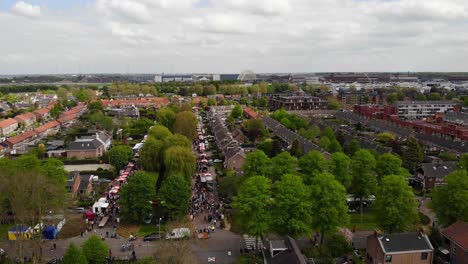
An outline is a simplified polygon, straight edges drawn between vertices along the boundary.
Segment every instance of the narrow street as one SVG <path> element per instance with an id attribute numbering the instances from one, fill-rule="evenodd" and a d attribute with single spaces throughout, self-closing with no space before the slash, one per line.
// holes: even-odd
<path id="1" fill-rule="evenodd" d="M 225 218 L 223 214 L 223 207 L 219 200 L 217 189 L 217 176 L 214 167 L 207 165 L 212 156 L 211 150 L 206 150 L 204 142 L 207 135 L 207 130 L 203 123 L 199 120 L 197 131 L 198 131 L 198 136 L 193 145 L 193 151 L 197 158 L 197 170 L 196 174 L 193 178 L 192 189 L 192 203 L 191 214 L 193 217 L 193 223 L 195 230 L 202 231 L 201 233 L 210 235 L 208 239 L 195 239 L 192 244 L 193 251 L 198 257 L 199 263 L 236 263 L 240 256 L 241 236 L 224 229 Z"/>

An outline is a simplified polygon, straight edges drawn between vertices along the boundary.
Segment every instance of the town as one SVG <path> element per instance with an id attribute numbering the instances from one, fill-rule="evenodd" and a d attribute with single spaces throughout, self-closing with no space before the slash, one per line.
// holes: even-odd
<path id="1" fill-rule="evenodd" d="M 262 74 L 246 71 L 239 74 L 158 74 L 139 82 L 126 75 L 127 80 L 88 76 L 51 78 L 47 76 L 10 76 L 2 78 L 1 94 L 0 149 L 0 263 L 363 263 L 468 263 L 468 99 L 468 76 L 422 77 L 385 74 Z"/>

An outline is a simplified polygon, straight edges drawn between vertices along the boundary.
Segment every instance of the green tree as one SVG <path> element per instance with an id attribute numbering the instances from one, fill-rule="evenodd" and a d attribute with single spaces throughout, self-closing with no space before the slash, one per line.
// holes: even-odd
<path id="1" fill-rule="evenodd" d="M 468 174 L 466 170 L 456 170 L 444 178 L 446 185 L 436 188 L 433 194 L 433 200 L 432 205 L 435 212 L 436 212 L 437 218 L 443 226 L 447 226 L 459 220 L 468 222 Z"/>
<path id="2" fill-rule="evenodd" d="M 390 141 L 394 141 L 396 139 L 395 135 L 389 132 L 382 132 L 377 135 L 377 139 L 381 142 L 386 143 Z"/>
<path id="3" fill-rule="evenodd" d="M 378 189 L 376 197 L 375 208 L 377 211 L 377 218 L 379 226 L 388 233 L 401 232 L 408 231 L 413 224 L 417 223 L 418 215 L 416 200 L 411 188 L 402 176 L 398 175 L 389 175 L 384 177 Z"/>
<path id="4" fill-rule="evenodd" d="M 82 245 L 82 250 L 89 264 L 100 264 L 104 263 L 108 255 L 108 251 L 109 249 L 106 243 L 101 240 L 98 236 L 94 235 L 93 235 L 85 241 Z"/>
<path id="5" fill-rule="evenodd" d="M 398 99 L 397 94 L 395 93 L 391 93 L 386 96 L 386 100 L 388 104 L 392 104 L 396 102 Z"/>
<path id="6" fill-rule="evenodd" d="M 256 139 L 263 136 L 267 134 L 267 131 L 262 120 L 260 119 L 248 119 L 243 122 L 243 127 L 246 132 L 247 135 L 251 141 L 255 142 Z"/>
<path id="7" fill-rule="evenodd" d="M 411 137 L 406 141 L 405 145 L 402 150 L 402 154 L 403 166 L 409 170 L 410 172 L 414 172 L 421 164 L 424 158 L 424 153 L 421 147 L 416 138 L 412 137 Z"/>
<path id="8" fill-rule="evenodd" d="M 336 139 L 335 135 L 333 131 L 330 127 L 326 127 L 322 132 L 322 136 L 325 136 L 326 137 L 331 141 Z"/>
<path id="9" fill-rule="evenodd" d="M 68 248 L 64 255 L 62 263 L 65 264 L 87 264 L 88 262 L 85 256 L 79 247 L 78 247 L 73 243 L 71 243 Z"/>
<path id="10" fill-rule="evenodd" d="M 341 146 L 339 142 L 337 142 L 339 141 L 335 139 L 331 141 L 330 144 L 328 144 L 327 150 L 332 153 L 341 152 L 343 151 Z"/>
<path id="11" fill-rule="evenodd" d="M 163 182 L 158 194 L 161 204 L 165 210 L 171 217 L 175 217 L 177 218 L 183 216 L 186 212 L 190 204 L 191 191 L 189 182 L 181 175 L 169 175 Z"/>
<path id="12" fill-rule="evenodd" d="M 299 160 L 299 167 L 301 171 L 304 176 L 304 184 L 310 184 L 315 176 L 319 174 L 327 171 L 328 167 L 328 162 L 320 151 L 313 150 L 302 156 Z"/>
<path id="13" fill-rule="evenodd" d="M 294 139 L 294 140 L 291 145 L 290 152 L 293 156 L 297 157 L 301 157 L 303 153 L 302 147 L 300 143 L 297 139 Z"/>
<path id="14" fill-rule="evenodd" d="M 84 89 L 79 89 L 76 94 L 75 96 L 79 102 L 85 102 L 89 100 L 89 99 L 88 95 Z"/>
<path id="15" fill-rule="evenodd" d="M 425 101 L 427 100 L 426 96 L 422 93 L 419 93 L 417 94 L 415 99 L 419 101 Z"/>
<path id="16" fill-rule="evenodd" d="M 344 150 L 347 155 L 352 156 L 358 151 L 361 149 L 360 142 L 354 139 L 347 144 L 345 146 Z"/>
<path id="17" fill-rule="evenodd" d="M 352 179 L 350 188 L 354 198 L 359 199 L 360 203 L 360 211 L 362 216 L 362 210 L 364 199 L 366 199 L 375 191 L 376 185 L 376 177 L 374 176 L 372 171 L 375 169 L 376 163 L 375 157 L 371 153 L 369 150 L 360 150 L 355 153 L 352 159 L 351 166 L 351 171 Z"/>
<path id="18" fill-rule="evenodd" d="M 408 176 L 409 173 L 402 167 L 402 163 L 401 159 L 397 156 L 391 153 L 385 153 L 378 158 L 376 164 L 375 172 L 376 172 L 378 177 L 381 179 L 385 176 L 389 175 L 393 175 Z"/>
<path id="19" fill-rule="evenodd" d="M 188 111 L 184 111 L 179 113 L 176 115 L 176 120 L 174 126 L 174 133 L 177 133 L 183 135 L 192 140 L 196 138 L 197 132 L 196 133 L 197 120 L 195 116 L 192 112 Z"/>
<path id="20" fill-rule="evenodd" d="M 336 258 L 344 256 L 352 252 L 353 251 L 353 247 L 348 239 L 339 233 L 334 233 L 325 243 L 326 251 L 330 253 L 332 257 Z M 354 260 L 353 263 L 355 263 Z"/>
<path id="21" fill-rule="evenodd" d="M 157 111 L 156 116 L 158 123 L 166 127 L 170 130 L 173 131 L 174 126 L 176 119 L 176 115 L 174 111 L 170 108 L 167 108 Z"/>
<path id="22" fill-rule="evenodd" d="M 330 144 L 331 144 L 331 142 L 329 138 L 325 136 L 322 136 L 319 143 L 320 146 L 325 149 L 328 149 Z"/>
<path id="23" fill-rule="evenodd" d="M 321 244 L 323 244 L 325 234 L 336 230 L 340 226 L 344 225 L 349 221 L 349 217 L 347 213 L 348 209 L 346 202 L 346 192 L 344 186 L 334 179 L 334 176 L 326 172 L 317 175 L 312 179 L 311 186 L 310 198 L 312 206 L 311 209 L 311 213 L 313 214 L 311 226 L 314 230 L 319 230 L 321 234 Z"/>
<path id="24" fill-rule="evenodd" d="M 231 115 L 234 119 L 238 119 L 242 117 L 243 111 L 242 107 L 240 105 L 236 105 L 236 107 L 235 105 L 231 112 L 231 113 L 230 117 Z"/>
<path id="25" fill-rule="evenodd" d="M 110 164 L 116 168 L 116 170 L 120 170 L 124 168 L 128 163 L 131 158 L 133 157 L 133 153 L 132 149 L 128 146 L 124 145 L 114 145 L 110 150 L 108 154 L 109 156 L 109 160 Z"/>
<path id="26" fill-rule="evenodd" d="M 351 167 L 351 159 L 345 154 L 341 152 L 336 152 L 338 153 L 333 153 L 330 158 L 329 167 L 329 172 L 333 175 L 334 175 L 336 180 L 346 187 L 350 187 L 349 186 L 351 182 L 351 175 L 350 171 Z"/>
<path id="27" fill-rule="evenodd" d="M 60 115 L 62 111 L 62 106 L 60 102 L 57 102 L 54 106 L 50 111 L 50 116 L 53 118 L 58 118 Z"/>
<path id="28" fill-rule="evenodd" d="M 460 158 L 458 163 L 457 164 L 459 169 L 462 169 L 468 171 L 468 153 L 464 153 Z"/>
<path id="29" fill-rule="evenodd" d="M 269 178 L 274 182 L 280 179 L 283 175 L 295 173 L 298 165 L 298 161 L 296 157 L 292 156 L 291 156 L 289 152 L 282 152 L 276 156 L 271 159 L 271 164 L 270 169 L 267 175 L 264 175 Z"/>
<path id="30" fill-rule="evenodd" d="M 166 127 L 162 125 L 157 125 L 153 126 L 149 129 L 148 134 L 151 138 L 152 137 L 157 140 L 161 140 L 163 141 L 168 137 L 172 135 L 171 131 Z"/>
<path id="31" fill-rule="evenodd" d="M 242 231 L 249 235 L 256 237 L 256 248 L 258 251 L 258 239 L 269 233 L 271 231 L 272 217 L 270 209 L 272 190 L 272 185 L 270 180 L 263 176 L 253 176 L 245 180 L 240 187 L 238 194 L 234 199 L 233 207 L 236 209 L 240 220 Z"/>
<path id="32" fill-rule="evenodd" d="M 163 162 L 164 141 L 158 140 L 152 137 L 148 137 L 146 141 L 140 150 L 140 156 L 138 162 L 145 170 L 155 172 L 159 171 Z"/>
<path id="33" fill-rule="evenodd" d="M 56 92 L 58 100 L 62 102 L 66 100 L 67 100 L 68 93 L 68 89 L 67 89 L 63 87 L 59 87 Z"/>
<path id="34" fill-rule="evenodd" d="M 437 92 L 432 92 L 427 96 L 427 100 L 431 101 L 435 101 L 440 100 L 442 99 L 441 95 Z"/>
<path id="35" fill-rule="evenodd" d="M 208 95 L 212 95 L 216 94 L 217 90 L 216 91 L 216 86 L 212 85 L 209 85 L 209 86 L 205 88 L 205 94 Z"/>
<path id="36" fill-rule="evenodd" d="M 157 174 L 139 171 L 129 178 L 128 184 L 124 185 L 121 190 L 120 197 L 120 203 L 122 206 L 122 216 L 129 221 L 136 222 L 140 222 L 148 215 L 152 212 L 152 206 L 151 202 L 155 199 L 155 191 L 157 179 Z"/>
<path id="37" fill-rule="evenodd" d="M 270 165 L 271 165 L 271 161 L 268 157 L 264 152 L 260 150 L 255 151 L 247 154 L 246 159 L 243 165 L 243 170 L 245 175 L 248 176 L 257 176 L 259 175 L 264 176 L 268 174 Z"/>
<path id="38" fill-rule="evenodd" d="M 293 236 L 297 236 L 305 234 L 311 230 L 310 225 L 312 218 L 311 204 L 309 200 L 310 194 L 310 190 L 302 181 L 300 176 L 289 174 L 285 174 L 273 186 L 273 201 L 272 205 L 273 225 L 274 230 L 280 234 Z"/>
<path id="39" fill-rule="evenodd" d="M 97 100 L 99 101 L 90 102 L 88 105 L 88 109 L 92 111 L 104 111 L 103 105 L 101 100 Z"/>
<path id="40" fill-rule="evenodd" d="M 164 158 L 164 163 L 166 170 L 166 175 L 181 175 L 188 181 L 190 181 L 194 172 L 195 172 L 196 161 L 195 157 L 190 149 L 184 147 L 178 146 L 172 146 L 165 151 Z"/>

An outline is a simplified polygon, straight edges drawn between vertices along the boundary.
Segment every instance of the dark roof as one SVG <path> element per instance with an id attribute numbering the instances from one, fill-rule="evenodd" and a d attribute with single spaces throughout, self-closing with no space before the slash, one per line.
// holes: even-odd
<path id="1" fill-rule="evenodd" d="M 405 233 L 385 234 L 378 238 L 379 241 L 385 253 L 403 252 L 412 251 L 432 251 L 433 248 L 427 236 L 421 233 L 415 232 Z"/>
<path id="2" fill-rule="evenodd" d="M 285 246 L 287 249 L 279 253 L 273 258 L 269 250 L 263 253 L 265 253 L 266 262 L 269 264 L 282 264 L 286 263 L 291 264 L 305 264 L 306 262 L 304 257 L 298 247 L 295 240 L 288 236 L 285 240 L 279 241 L 272 241 L 273 247 L 280 247 Z M 265 243 L 269 247 L 270 247 L 269 243 Z"/>
<path id="3" fill-rule="evenodd" d="M 93 150 L 98 149 L 101 145 L 101 143 L 96 139 L 90 139 L 86 140 L 80 140 L 72 142 L 69 147 L 68 150 L 73 151 L 90 150 Z"/>
<path id="4" fill-rule="evenodd" d="M 425 177 L 428 177 L 443 178 L 449 174 L 457 169 L 457 167 L 456 162 L 439 162 L 438 164 L 436 160 L 434 163 L 424 163 L 421 165 L 421 169 Z"/>
<path id="5" fill-rule="evenodd" d="M 468 224 L 460 220 L 448 227 L 443 230 L 442 231 L 442 235 L 446 237 L 460 246 L 466 250 L 468 250 Z"/>
<path id="6" fill-rule="evenodd" d="M 80 182 L 78 190 L 80 191 L 84 191 L 88 188 L 89 182 L 89 178 L 87 177 L 83 177 Z"/>

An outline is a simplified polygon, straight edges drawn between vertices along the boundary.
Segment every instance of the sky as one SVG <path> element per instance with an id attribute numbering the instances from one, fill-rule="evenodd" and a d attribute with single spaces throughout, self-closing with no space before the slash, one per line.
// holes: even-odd
<path id="1" fill-rule="evenodd" d="M 258 73 L 277 72 L 383 71 L 468 71 L 468 0 L 462 0 L 21 0 L 0 0 L 0 74 L 101 73 L 237 73 L 247 69 Z"/>

